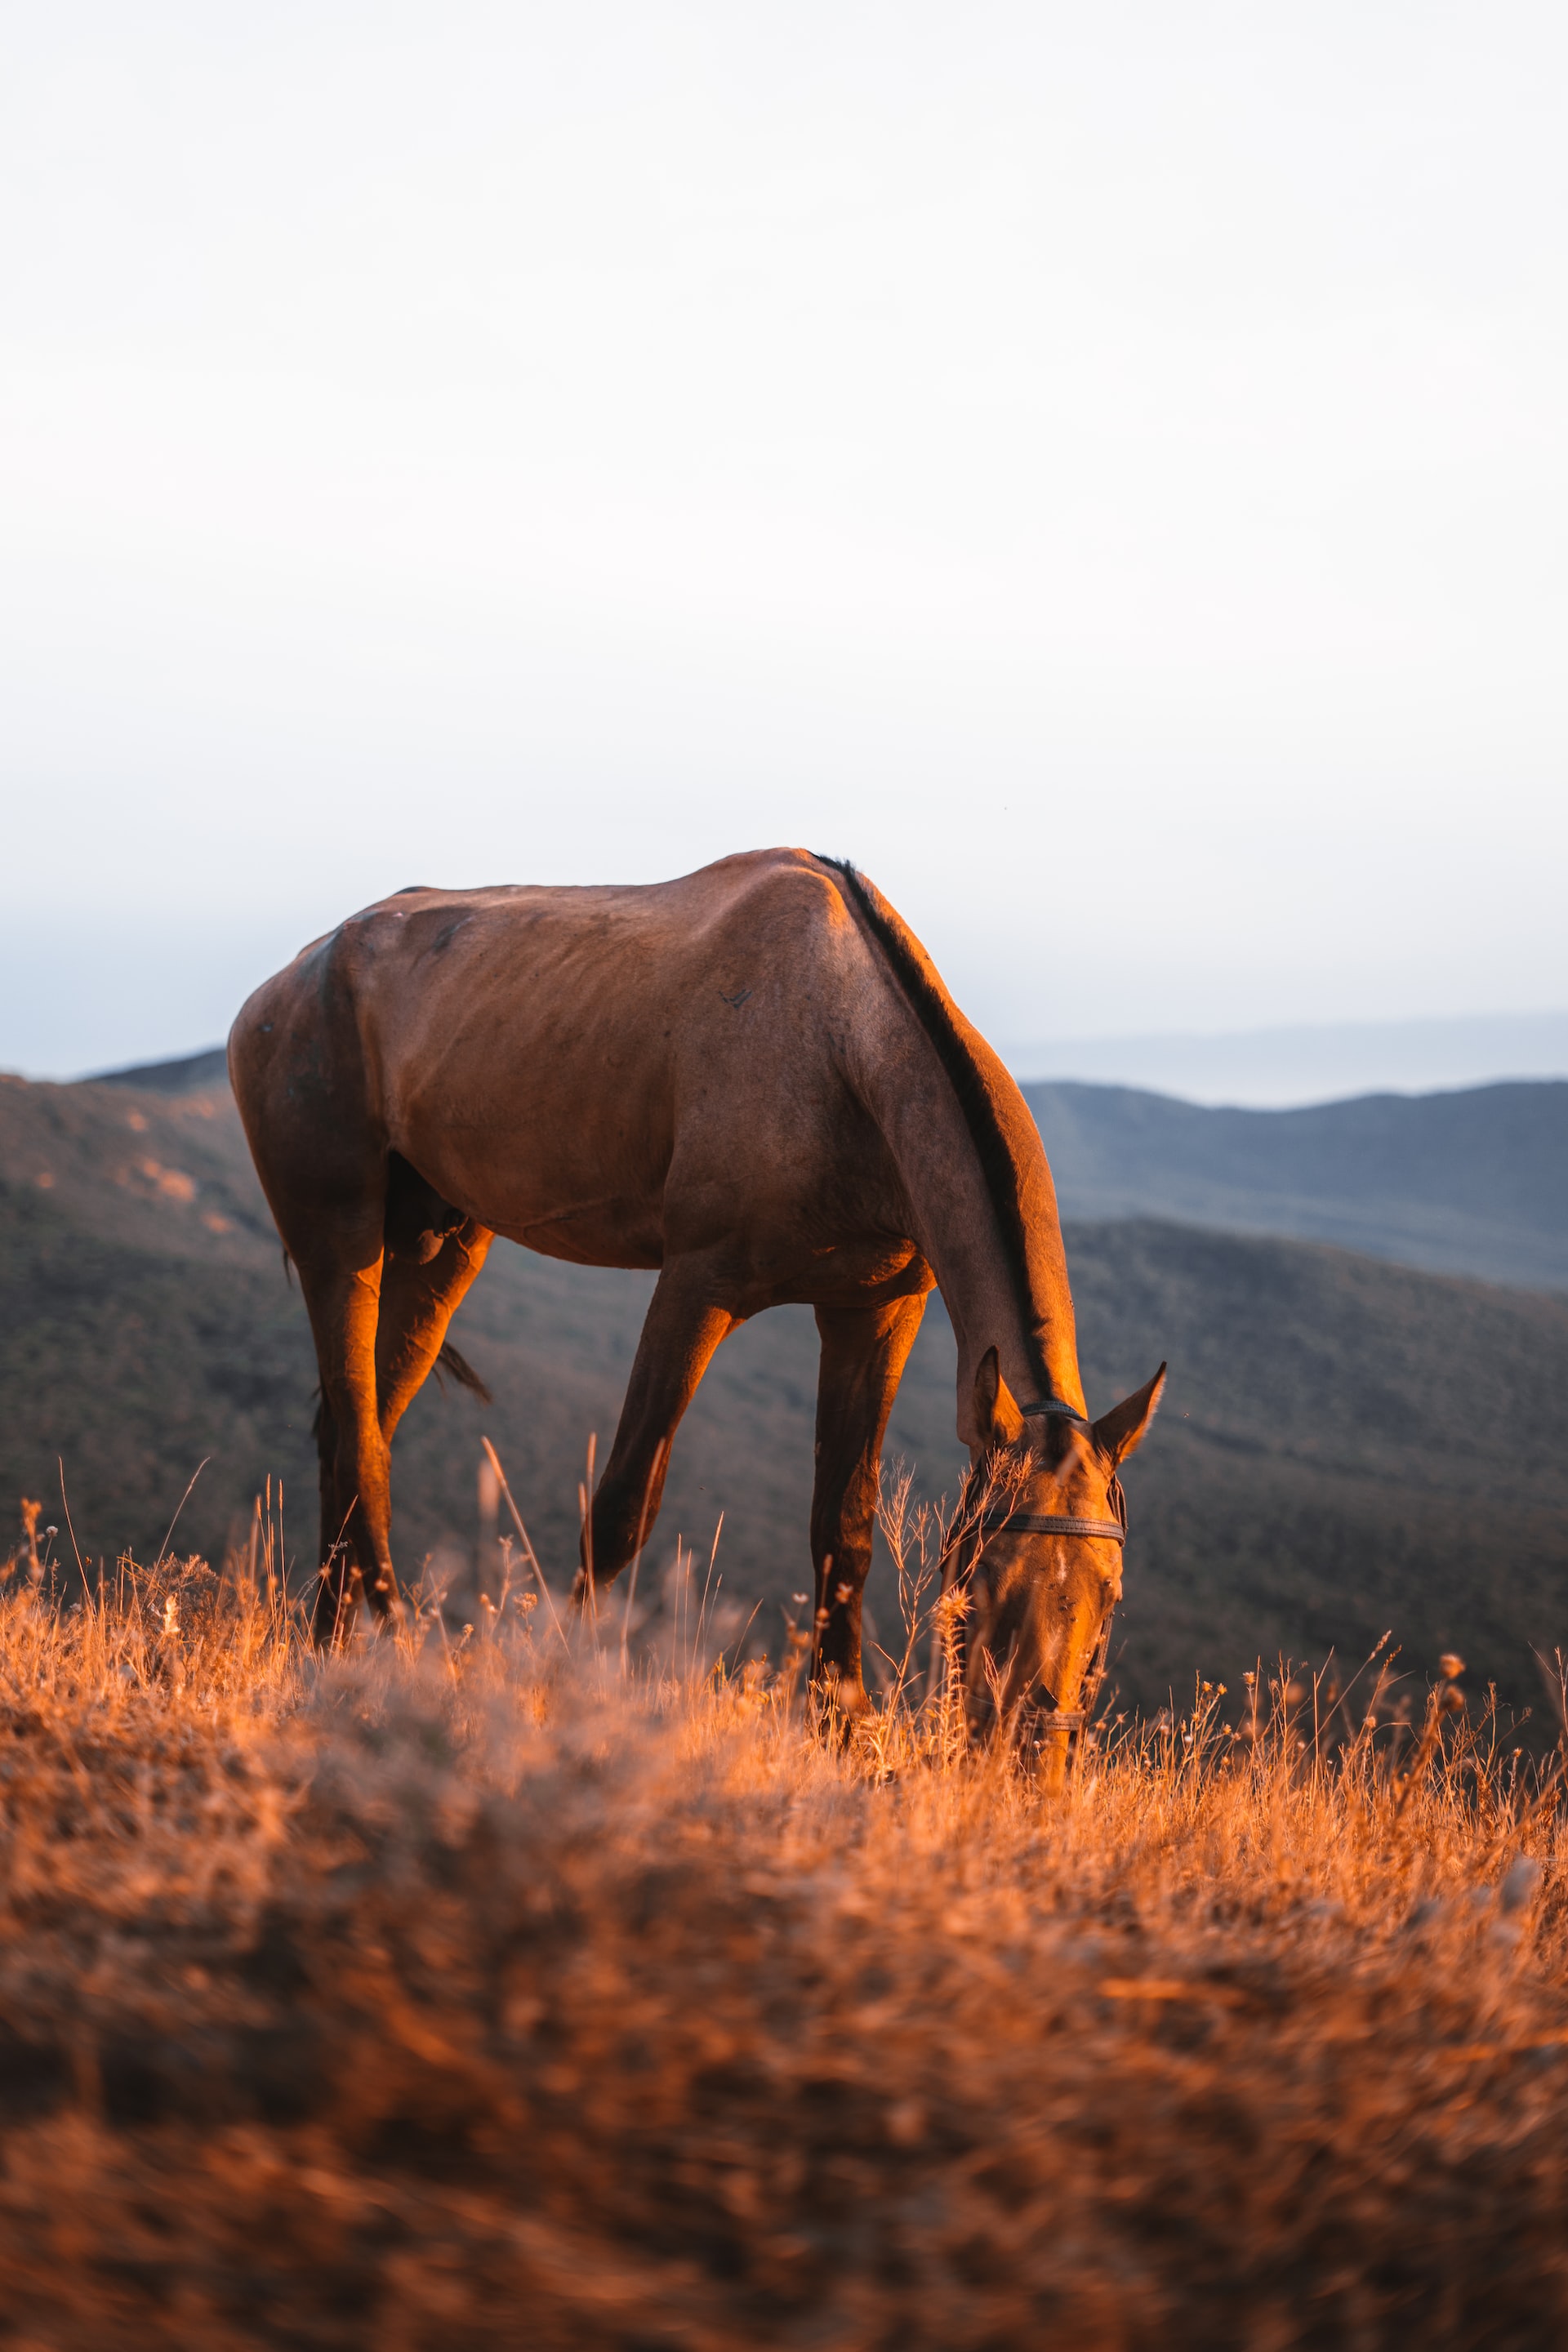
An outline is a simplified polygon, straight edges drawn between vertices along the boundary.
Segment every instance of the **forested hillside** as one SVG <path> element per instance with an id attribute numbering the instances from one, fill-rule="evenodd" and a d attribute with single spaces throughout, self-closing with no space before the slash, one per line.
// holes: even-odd
<path id="1" fill-rule="evenodd" d="M 1538 1080 L 1413 1097 L 1383 1094 L 1286 1111 L 1208 1108 L 1134 1088 L 1075 1084 L 1031 1084 L 1023 1088 L 1047 1144 L 1064 1213 L 1098 1219 L 1154 1214 L 1225 1229 L 1321 1240 L 1423 1268 L 1568 1293 L 1568 1083 Z"/>

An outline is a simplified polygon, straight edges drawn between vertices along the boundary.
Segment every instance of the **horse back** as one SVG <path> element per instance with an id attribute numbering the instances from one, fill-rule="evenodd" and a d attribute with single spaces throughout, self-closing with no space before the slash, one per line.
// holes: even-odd
<path id="1" fill-rule="evenodd" d="M 870 970 L 865 945 L 831 878 L 803 852 L 773 851 L 732 857 L 674 882 L 649 886 L 405 890 L 364 910 L 304 952 L 242 1011 L 230 1048 L 237 1094 L 259 1096 L 290 1066 L 305 1121 L 361 1122 L 374 1149 L 398 1151 L 447 1200 L 488 1226 L 549 1253 L 608 1264 L 658 1265 L 670 1248 L 697 1248 L 738 1227 L 797 1228 L 844 1186 L 838 1164 L 856 1119 L 846 1053 Z"/>

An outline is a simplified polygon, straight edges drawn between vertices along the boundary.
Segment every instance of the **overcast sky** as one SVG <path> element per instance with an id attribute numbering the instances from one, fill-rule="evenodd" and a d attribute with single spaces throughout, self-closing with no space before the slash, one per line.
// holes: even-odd
<path id="1" fill-rule="evenodd" d="M 344 912 L 405 883 L 657 878 L 737 847 L 787 840 L 857 857 L 897 900 L 997 1042 L 1561 1007 L 1568 788 L 1568 332 L 1564 305 L 1568 15 L 1548 5 L 15 5 L 0 60 L 0 772 L 8 897 L 0 1065 L 58 1072 L 187 1049 L 218 1037 L 248 986 Z"/>

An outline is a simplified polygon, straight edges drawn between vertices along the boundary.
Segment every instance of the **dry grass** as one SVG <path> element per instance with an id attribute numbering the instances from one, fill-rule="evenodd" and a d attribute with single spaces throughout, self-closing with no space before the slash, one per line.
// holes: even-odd
<path id="1" fill-rule="evenodd" d="M 1090 1757 L 1061 1801 L 997 1759 L 963 1754 L 945 1710 L 897 1699 L 858 1748 L 819 1737 L 788 1678 L 619 1665 L 619 1623 L 571 1655 L 546 1620 L 510 1603 L 454 1648 L 433 1618 L 323 1664 L 263 1580 L 165 1566 L 71 1610 L 28 1580 L 26 1557 L 0 1593 L 0 2345 L 59 2347 L 826 2347 L 1534 2346 L 1568 2338 L 1568 1892 L 1557 1798 L 1443 1717 L 1416 1780 L 1399 1790 L 1381 1737 L 1301 1743 L 1311 1700 L 1277 1693 L 1254 1738 L 1222 1734 L 1209 1693 L 1193 1718 Z"/>

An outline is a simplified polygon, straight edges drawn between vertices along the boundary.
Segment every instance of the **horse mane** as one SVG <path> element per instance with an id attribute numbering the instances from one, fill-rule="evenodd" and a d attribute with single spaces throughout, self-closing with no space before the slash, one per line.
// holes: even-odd
<path id="1" fill-rule="evenodd" d="M 977 1157 L 1016 1294 L 1021 1301 L 1030 1297 L 1027 1244 L 1014 1156 L 972 1048 L 959 1031 L 951 998 L 900 917 L 850 861 L 823 856 L 819 862 L 836 872 L 865 926 L 883 951 L 898 984 L 936 1052 L 952 1086 Z M 1042 1394 L 1049 1394 L 1050 1382 L 1043 1362 L 1034 1364 Z"/>

